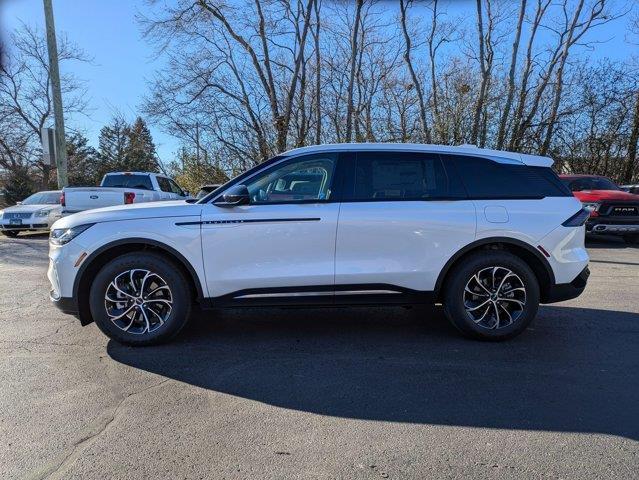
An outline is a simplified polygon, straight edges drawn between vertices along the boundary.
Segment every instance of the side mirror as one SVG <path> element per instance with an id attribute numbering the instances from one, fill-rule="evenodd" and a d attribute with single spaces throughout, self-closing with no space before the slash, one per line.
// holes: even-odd
<path id="1" fill-rule="evenodd" d="M 248 189 L 245 185 L 235 185 L 227 190 L 222 196 L 221 201 L 217 200 L 216 205 L 221 206 L 226 206 L 230 207 L 248 204 L 250 203 L 250 197 Z"/>

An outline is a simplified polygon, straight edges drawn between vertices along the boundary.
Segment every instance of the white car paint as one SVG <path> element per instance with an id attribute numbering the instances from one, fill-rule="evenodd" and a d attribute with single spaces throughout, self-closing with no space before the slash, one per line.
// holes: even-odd
<path id="1" fill-rule="evenodd" d="M 531 200 L 496 199 L 488 200 L 469 199 L 418 201 L 394 201 L 314 202 L 295 204 L 254 204 L 230 207 L 216 205 L 228 186 L 202 203 L 170 202 L 140 204 L 91 210 L 60 219 L 52 228 L 61 230 L 87 224 L 92 226 L 65 245 L 51 245 L 49 275 L 53 300 L 73 297 L 76 278 L 84 262 L 101 249 L 115 242 L 135 242 L 144 239 L 166 246 L 182 255 L 192 270 L 203 295 L 214 303 L 222 296 L 252 296 L 245 290 L 286 288 L 291 295 L 317 285 L 327 288 L 355 285 L 384 285 L 426 292 L 434 290 L 444 268 L 459 251 L 481 239 L 504 238 L 522 242 L 537 252 L 547 252 L 547 261 L 558 284 L 570 283 L 587 266 L 588 258 L 584 245 L 585 227 L 565 227 L 561 224 L 580 210 L 581 205 L 572 195 Z M 491 161 L 549 167 L 551 159 L 508 152 L 487 151 L 475 148 L 420 145 L 368 144 L 342 144 L 295 149 L 283 155 L 282 162 L 314 153 L 376 150 L 385 151 L 445 152 L 486 158 Z M 263 170 L 258 167 L 241 181 L 248 181 Z"/>
<path id="2" fill-rule="evenodd" d="M 0 215 L 0 230 L 14 230 L 48 231 L 55 221 L 61 218 L 61 213 L 62 209 L 59 203 L 55 204 L 54 203 L 34 203 L 20 204 L 5 208 Z M 24 200 L 29 203 L 29 199 L 38 198 L 37 195 L 47 195 L 51 197 L 59 199 L 62 191 L 41 191 Z"/>

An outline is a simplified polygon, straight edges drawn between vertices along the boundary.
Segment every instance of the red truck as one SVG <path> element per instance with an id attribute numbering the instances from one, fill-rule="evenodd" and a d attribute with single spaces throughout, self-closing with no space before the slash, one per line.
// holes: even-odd
<path id="1" fill-rule="evenodd" d="M 580 200 L 586 209 L 590 211 L 590 217 L 586 224 L 586 231 L 590 234 L 609 234 L 622 236 L 627 243 L 639 243 L 639 195 L 626 192 L 622 190 L 612 181 L 606 177 L 594 175 L 560 175 L 561 180 L 570 188 L 576 198 Z"/>

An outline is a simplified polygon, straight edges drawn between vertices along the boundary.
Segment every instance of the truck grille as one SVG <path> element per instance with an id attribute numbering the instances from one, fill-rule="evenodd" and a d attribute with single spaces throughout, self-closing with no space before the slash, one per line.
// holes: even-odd
<path id="1" fill-rule="evenodd" d="M 599 216 L 609 220 L 627 221 L 630 220 L 639 220 L 639 202 L 611 202 L 609 203 L 603 203 L 599 209 Z"/>
<path id="2" fill-rule="evenodd" d="M 27 219 L 31 217 L 33 213 L 27 212 L 9 212 L 3 214 L 3 218 L 6 219 Z"/>

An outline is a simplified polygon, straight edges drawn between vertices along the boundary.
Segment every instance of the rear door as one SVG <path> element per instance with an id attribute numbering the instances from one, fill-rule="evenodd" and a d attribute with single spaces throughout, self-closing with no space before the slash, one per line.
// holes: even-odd
<path id="1" fill-rule="evenodd" d="M 397 290 L 433 291 L 440 271 L 448 259 L 462 247 L 474 240 L 476 220 L 474 203 L 467 199 L 464 189 L 452 170 L 445 168 L 438 155 L 425 153 L 381 151 L 362 152 L 353 155 L 346 180 L 337 233 L 335 282 L 337 296 L 340 290 L 365 293 L 390 294 Z"/>

